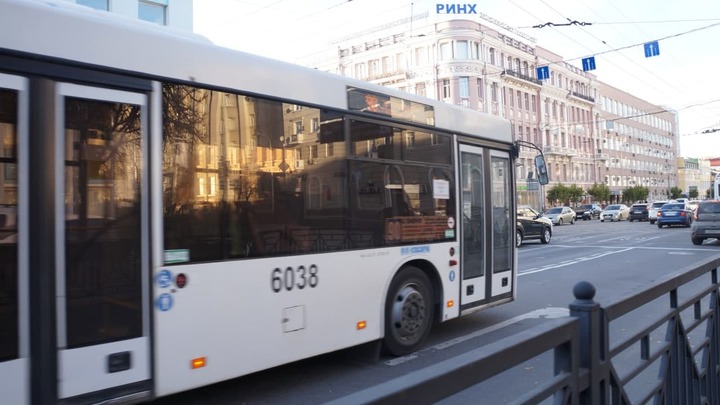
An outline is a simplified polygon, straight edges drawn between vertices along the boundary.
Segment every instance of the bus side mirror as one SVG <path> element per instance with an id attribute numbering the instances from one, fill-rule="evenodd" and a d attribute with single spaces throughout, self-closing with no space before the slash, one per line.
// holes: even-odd
<path id="1" fill-rule="evenodd" d="M 545 185 L 549 182 L 545 160 L 543 155 L 537 155 L 534 161 L 536 169 L 538 181 L 540 184 Z"/>

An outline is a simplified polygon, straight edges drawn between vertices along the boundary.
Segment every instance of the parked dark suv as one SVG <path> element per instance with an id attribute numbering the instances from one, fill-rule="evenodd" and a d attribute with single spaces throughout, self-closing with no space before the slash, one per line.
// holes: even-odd
<path id="1" fill-rule="evenodd" d="M 691 225 L 691 242 L 696 245 L 701 245 L 705 239 L 713 238 L 716 239 L 720 239 L 720 201 L 716 200 L 711 201 L 701 201 L 694 212 L 694 220 Z"/>
<path id="2" fill-rule="evenodd" d="M 630 208 L 630 213 L 628 219 L 630 223 L 636 220 L 641 221 L 649 221 L 649 215 L 650 205 L 646 203 L 639 203 L 633 204 Z"/>
<path id="3" fill-rule="evenodd" d="M 595 219 L 600 219 L 600 214 L 602 210 L 600 206 L 596 204 L 585 204 L 573 209 L 576 213 L 576 219 L 590 220 Z"/>

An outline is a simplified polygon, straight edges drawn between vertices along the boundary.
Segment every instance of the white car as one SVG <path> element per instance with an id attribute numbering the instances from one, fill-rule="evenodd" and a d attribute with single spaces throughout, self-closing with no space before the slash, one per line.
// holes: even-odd
<path id="1" fill-rule="evenodd" d="M 656 223 L 657 217 L 657 213 L 663 205 L 667 204 L 670 201 L 661 200 L 663 201 L 656 201 L 651 204 L 649 212 L 648 217 L 649 222 L 651 225 Z"/>
<path id="2" fill-rule="evenodd" d="M 611 222 L 625 220 L 629 218 L 630 209 L 627 205 L 623 204 L 611 204 L 606 207 L 601 213 L 600 219 L 602 223 L 606 220 Z"/>

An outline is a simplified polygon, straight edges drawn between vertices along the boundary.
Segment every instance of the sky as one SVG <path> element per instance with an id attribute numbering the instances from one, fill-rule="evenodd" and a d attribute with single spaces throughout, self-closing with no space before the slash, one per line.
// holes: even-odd
<path id="1" fill-rule="evenodd" d="M 536 39 L 535 44 L 562 56 L 565 61 L 581 68 L 581 59 L 594 55 L 596 67 L 592 72 L 599 80 L 654 104 L 675 110 L 679 115 L 680 155 L 687 157 L 720 157 L 720 1 L 715 0 L 485 0 L 472 2 L 381 0 L 194 0 L 194 31 L 206 37 L 218 45 L 290 62 L 298 62 L 333 48 L 332 40 L 427 11 L 434 18 L 437 4 L 464 4 Z M 644 44 L 658 41 L 659 55 L 645 58 Z M 469 14 L 456 17 L 478 18 Z"/>

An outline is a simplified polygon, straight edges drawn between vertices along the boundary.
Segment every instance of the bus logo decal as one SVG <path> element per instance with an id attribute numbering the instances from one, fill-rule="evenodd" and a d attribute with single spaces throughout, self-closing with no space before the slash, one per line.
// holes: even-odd
<path id="1" fill-rule="evenodd" d="M 164 312 L 168 311 L 172 308 L 173 304 L 173 299 L 172 295 L 168 293 L 164 293 L 159 296 L 156 300 L 156 306 L 159 310 Z"/>
<path id="2" fill-rule="evenodd" d="M 165 269 L 159 272 L 156 277 L 156 281 L 157 285 L 161 288 L 167 288 L 171 286 L 172 282 L 172 275 L 170 271 Z"/>

